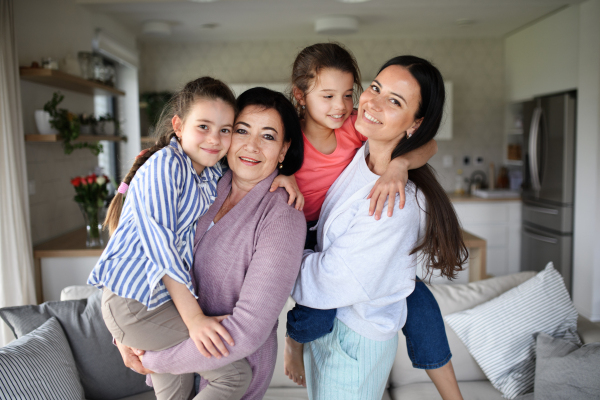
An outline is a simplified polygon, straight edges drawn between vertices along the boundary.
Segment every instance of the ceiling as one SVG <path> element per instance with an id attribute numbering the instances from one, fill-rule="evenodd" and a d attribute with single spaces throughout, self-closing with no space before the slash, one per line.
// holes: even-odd
<path id="1" fill-rule="evenodd" d="M 502 37 L 540 18 L 570 5 L 579 4 L 583 0 L 372 0 L 364 3 L 350 4 L 334 0 L 224 0 L 208 3 L 189 0 L 75 0 L 93 11 L 108 14 L 136 33 L 141 40 L 169 42 L 194 41 L 288 40 L 301 39 L 325 40 L 329 37 L 314 33 L 314 22 L 318 17 L 340 15 L 357 17 L 359 21 L 359 32 L 343 37 L 362 39 L 398 37 Z M 141 34 L 144 21 L 169 21 L 172 26 L 172 34 L 166 37 L 146 36 Z M 458 24 L 459 19 L 472 22 L 462 25 Z M 330 36 L 335 39 L 341 36 Z"/>

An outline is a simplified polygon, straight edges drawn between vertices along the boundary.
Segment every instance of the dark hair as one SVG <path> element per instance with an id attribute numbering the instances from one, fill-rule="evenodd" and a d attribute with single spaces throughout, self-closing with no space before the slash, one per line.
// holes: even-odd
<path id="1" fill-rule="evenodd" d="M 303 137 L 299 118 L 293 105 L 282 93 L 262 87 L 256 87 L 247 90 L 240 95 L 237 99 L 237 109 L 241 112 L 247 107 L 252 106 L 256 106 L 277 111 L 282 121 L 284 132 L 284 141 L 290 144 L 279 172 L 284 175 L 291 175 L 298 171 L 302 165 L 304 156 L 304 152 Z"/>
<path id="2" fill-rule="evenodd" d="M 428 276 L 432 275 L 434 269 L 440 270 L 440 274 L 450 279 L 455 278 L 458 271 L 463 270 L 462 266 L 468 260 L 468 251 L 463 240 L 460 224 L 455 211 L 446 193 L 435 177 L 435 170 L 427 164 L 420 168 L 409 170 L 408 177 L 423 194 L 427 202 L 427 219 L 425 239 L 413 249 L 411 254 L 421 251 L 424 259 Z M 406 68 L 420 85 L 421 100 L 414 120 L 422 119 L 421 124 L 410 137 L 404 136 L 393 150 L 392 159 L 408 153 L 424 145 L 434 138 L 438 131 L 442 119 L 445 96 L 445 90 L 442 76 L 438 69 L 428 61 L 415 56 L 403 55 L 391 59 L 382 66 L 378 73 L 391 66 L 400 66 Z"/>
<path id="3" fill-rule="evenodd" d="M 352 53 L 340 44 L 332 42 L 333 43 L 318 43 L 307 47 L 298 53 L 293 65 L 291 78 L 292 88 L 296 87 L 302 91 L 305 96 L 308 93 L 319 73 L 323 69 L 329 68 L 352 74 L 355 88 L 353 96 L 356 103 L 362 91 L 361 78 L 357 62 Z M 297 102 L 292 92 L 290 96 L 296 108 L 300 118 L 304 118 L 304 111 Z"/>
<path id="4" fill-rule="evenodd" d="M 230 105 L 235 113 L 236 107 L 235 96 L 229 87 L 221 81 L 210 77 L 202 77 L 187 83 L 182 90 L 174 94 L 163 109 L 156 127 L 154 136 L 157 138 L 156 143 L 144 153 L 137 156 L 130 171 L 123 180 L 124 183 L 129 184 L 140 167 L 155 153 L 169 144 L 172 138 L 176 136 L 172 124 L 172 119 L 176 114 L 184 122 L 193 104 L 200 99 L 217 100 L 221 100 Z M 104 229 L 108 228 L 110 235 L 114 232 L 118 225 L 123 204 L 124 195 L 117 193 L 110 204 L 104 224 Z"/>

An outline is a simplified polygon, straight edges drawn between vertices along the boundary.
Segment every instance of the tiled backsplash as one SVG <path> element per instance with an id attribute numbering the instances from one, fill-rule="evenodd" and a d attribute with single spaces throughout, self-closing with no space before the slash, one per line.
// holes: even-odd
<path id="1" fill-rule="evenodd" d="M 448 190 L 453 190 L 455 173 L 458 168 L 463 168 L 465 176 L 469 176 L 474 170 L 481 169 L 487 174 L 489 162 L 494 162 L 498 167 L 502 161 L 503 137 L 504 72 L 502 39 L 405 39 L 367 40 L 347 39 L 342 42 L 356 55 L 364 80 L 372 79 L 382 64 L 391 57 L 402 54 L 413 54 L 430 60 L 440 69 L 445 79 L 454 83 L 454 113 L 453 140 L 438 142 L 438 154 L 429 162 L 438 172 L 441 183 Z M 231 83 L 287 82 L 295 55 L 313 41 L 291 41 L 196 43 L 168 44 L 144 43 L 141 48 L 140 91 L 176 90 L 188 81 L 203 75 L 210 75 Z M 460 163 L 464 155 L 484 157 L 484 165 L 462 167 Z M 441 159 L 443 155 L 452 155 L 454 162 L 453 168 L 443 168 Z"/>

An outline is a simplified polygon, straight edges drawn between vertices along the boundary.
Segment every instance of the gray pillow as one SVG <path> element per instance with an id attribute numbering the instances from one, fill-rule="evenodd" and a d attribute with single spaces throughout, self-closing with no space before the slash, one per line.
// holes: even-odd
<path id="1" fill-rule="evenodd" d="M 544 333 L 538 333 L 536 343 L 536 370 L 534 386 L 535 400 L 573 399 L 582 400 L 600 399 L 600 377 L 599 373 L 600 365 L 600 343 L 590 343 L 581 347 L 569 341 L 553 337 Z"/>
<path id="2" fill-rule="evenodd" d="M 56 318 L 51 318 L 35 330 L 0 349 L 0 399 L 63 400 L 83 400 L 84 392 L 79 380 L 77 369 L 66 338 L 62 329 Z"/>
<path id="3" fill-rule="evenodd" d="M 99 289 L 98 292 L 87 299 L 52 302 L 48 302 L 37 306 L 31 305 L 25 306 L 11 307 L 0 309 L 0 316 L 10 327 L 17 338 L 27 334 L 40 326 L 53 316 L 57 318 L 61 325 L 69 343 L 85 393 L 86 399 L 95 400 L 106 400 L 119 399 L 152 389 L 145 384 L 145 377 L 132 371 L 124 365 L 118 349 L 112 344 L 112 337 L 105 325 L 101 312 L 100 302 L 102 293 Z"/>

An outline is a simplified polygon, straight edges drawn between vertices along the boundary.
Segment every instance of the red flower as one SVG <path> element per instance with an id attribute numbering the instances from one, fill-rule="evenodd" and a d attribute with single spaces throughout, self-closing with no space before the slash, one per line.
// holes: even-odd
<path id="1" fill-rule="evenodd" d="M 88 175 L 86 179 L 88 184 L 91 184 L 95 182 L 97 177 L 96 176 L 95 174 L 90 174 L 92 175 Z"/>
<path id="2" fill-rule="evenodd" d="M 71 184 L 75 187 L 77 187 L 81 185 L 82 181 L 83 180 L 79 177 L 78 177 L 71 179 Z"/>

